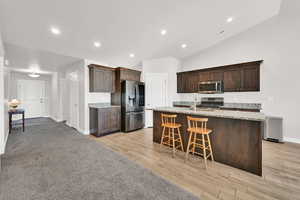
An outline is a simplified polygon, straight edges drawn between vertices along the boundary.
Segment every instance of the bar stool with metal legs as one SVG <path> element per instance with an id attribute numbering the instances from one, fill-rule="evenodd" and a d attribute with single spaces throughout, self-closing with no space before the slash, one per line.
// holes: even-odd
<path id="1" fill-rule="evenodd" d="M 180 131 L 181 124 L 176 123 L 176 119 L 177 115 L 175 115 L 161 114 L 162 123 L 161 125 L 163 128 L 161 140 L 160 147 L 163 145 L 168 145 L 166 146 L 172 147 L 173 151 L 173 158 L 175 155 L 175 151 L 180 148 L 182 152 L 183 150 L 184 152 L 182 140 L 181 136 Z M 176 132 L 175 133 L 175 128 L 178 131 Z"/>
<path id="2" fill-rule="evenodd" d="M 187 160 L 189 155 L 189 153 L 196 154 L 203 156 L 205 164 L 205 168 L 207 168 L 207 158 L 211 157 L 211 160 L 214 161 L 213 153 L 211 145 L 210 136 L 209 136 L 212 131 L 213 130 L 207 129 L 207 125 L 208 119 L 206 118 L 195 118 L 187 116 L 188 123 L 188 127 L 187 131 L 190 133 L 187 147 L 186 156 L 185 160 Z M 198 152 L 195 151 L 196 147 L 202 150 L 202 153 Z M 198 135 L 202 137 L 199 138 Z M 208 150 L 209 152 L 206 151 Z"/>

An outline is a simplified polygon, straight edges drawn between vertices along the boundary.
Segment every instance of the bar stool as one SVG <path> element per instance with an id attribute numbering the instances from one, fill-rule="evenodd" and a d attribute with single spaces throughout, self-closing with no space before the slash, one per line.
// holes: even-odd
<path id="1" fill-rule="evenodd" d="M 182 140 L 181 136 L 180 131 L 181 124 L 176 123 L 176 119 L 177 115 L 175 115 L 161 114 L 162 123 L 161 125 L 163 128 L 161 140 L 160 147 L 161 148 L 163 144 L 173 148 L 173 158 L 175 155 L 175 150 L 180 148 L 182 152 L 183 150 L 184 152 Z M 175 132 L 175 130 L 176 128 L 177 132 Z M 167 128 L 167 132 L 166 130 Z"/>
<path id="2" fill-rule="evenodd" d="M 196 154 L 203 156 L 205 163 L 205 168 L 207 168 L 207 158 L 211 157 L 211 160 L 214 161 L 213 153 L 211 145 L 210 136 L 209 136 L 212 131 L 213 130 L 207 129 L 207 125 L 208 119 L 206 118 L 195 118 L 187 116 L 188 123 L 188 127 L 187 131 L 190 132 L 187 148 L 185 161 L 186 159 L 187 161 L 190 151 L 193 155 Z M 196 147 L 202 149 L 203 153 L 195 152 Z M 202 136 L 198 139 L 197 137 L 198 135 Z M 206 151 L 207 150 L 209 151 L 208 155 Z M 206 140 L 205 138 L 206 135 Z"/>

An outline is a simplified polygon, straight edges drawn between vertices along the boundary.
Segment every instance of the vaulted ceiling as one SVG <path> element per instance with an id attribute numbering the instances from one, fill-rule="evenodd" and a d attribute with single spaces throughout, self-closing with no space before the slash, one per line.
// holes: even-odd
<path id="1" fill-rule="evenodd" d="M 72 57 L 89 59 L 116 66 L 122 66 L 135 65 L 146 59 L 168 56 L 182 58 L 193 54 L 247 29 L 279 13 L 281 0 L 190 0 L 186 1 L 182 0 L 65 0 L 0 0 L 0 25 L 3 39 L 8 49 L 16 46 L 59 54 Z M 50 30 L 52 26 L 61 30 L 61 35 L 53 35 Z M 93 45 L 96 40 L 103 45 L 98 48 Z M 161 36 L 161 29 L 167 30 L 167 35 Z M 226 22 L 229 17 L 233 18 L 231 23 Z M 182 43 L 187 45 L 186 49 L 181 48 Z M 39 55 L 32 54 L 31 57 L 36 56 L 39 61 Z M 135 54 L 134 58 L 130 58 L 129 54 Z"/>

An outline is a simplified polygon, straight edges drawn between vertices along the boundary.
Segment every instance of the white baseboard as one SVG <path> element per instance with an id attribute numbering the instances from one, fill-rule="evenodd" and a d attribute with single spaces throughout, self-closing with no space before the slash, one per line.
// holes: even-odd
<path id="1" fill-rule="evenodd" d="M 77 131 L 84 135 L 88 135 L 91 133 L 87 130 L 85 131 L 83 130 L 78 128 L 78 129 L 75 128 Z M 73 128 L 75 127 L 71 126 L 67 121 L 66 124 L 66 125 Z"/>
<path id="2" fill-rule="evenodd" d="M 77 129 L 81 134 L 85 135 L 89 135 L 90 134 L 89 130 L 85 130 Z"/>
<path id="3" fill-rule="evenodd" d="M 61 119 L 58 119 L 54 117 L 50 116 L 47 116 L 56 122 L 63 122 L 65 120 Z"/>
<path id="4" fill-rule="evenodd" d="M 287 142 L 296 143 L 300 144 L 300 139 L 298 138 L 293 138 L 285 137 L 283 138 L 284 142 Z"/>

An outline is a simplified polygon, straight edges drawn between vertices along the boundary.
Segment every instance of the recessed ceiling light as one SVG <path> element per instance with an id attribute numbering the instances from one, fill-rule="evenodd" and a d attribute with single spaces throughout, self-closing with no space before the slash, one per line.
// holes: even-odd
<path id="1" fill-rule="evenodd" d="M 54 27 L 53 28 L 52 26 L 51 31 L 54 35 L 58 35 L 62 33 L 61 32 L 58 28 Z"/>
<path id="2" fill-rule="evenodd" d="M 131 53 L 129 56 L 129 57 L 134 58 L 135 56 L 135 54 Z"/>
<path id="3" fill-rule="evenodd" d="M 94 42 L 94 46 L 97 47 L 101 47 L 101 43 L 99 42 Z"/>
<path id="4" fill-rule="evenodd" d="M 161 35 L 166 35 L 167 34 L 167 30 L 163 29 L 162 31 L 161 29 Z"/>
<path id="5" fill-rule="evenodd" d="M 33 73 L 28 74 L 29 77 L 36 78 L 40 77 L 40 75 L 33 72 Z"/>
<path id="6" fill-rule="evenodd" d="M 229 23 L 233 21 L 233 17 L 229 17 L 228 19 L 227 17 L 227 22 Z"/>
<path id="7" fill-rule="evenodd" d="M 182 44 L 181 46 L 184 50 L 187 46 L 187 44 Z"/>

